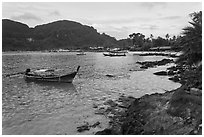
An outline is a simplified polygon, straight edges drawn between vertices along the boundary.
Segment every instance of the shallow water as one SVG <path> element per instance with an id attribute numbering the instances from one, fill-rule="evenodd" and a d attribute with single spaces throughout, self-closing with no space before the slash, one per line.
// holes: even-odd
<path id="1" fill-rule="evenodd" d="M 24 52 L 22 53 L 3 53 L 2 60 L 3 69 L 2 70 L 3 77 L 2 84 L 2 130 L 3 134 L 28 134 L 32 135 L 37 134 L 45 135 L 48 134 L 52 135 L 61 134 L 94 134 L 97 130 L 101 130 L 107 126 L 108 119 L 103 116 L 94 114 L 93 104 L 100 104 L 109 99 L 117 99 L 121 94 L 130 95 L 136 97 L 140 97 L 145 94 L 149 94 L 157 92 L 161 93 L 166 91 L 174 89 L 180 86 L 180 84 L 169 81 L 167 77 L 161 77 L 153 75 L 153 72 L 167 68 L 169 66 L 163 66 L 146 70 L 141 70 L 135 62 L 140 61 L 148 61 L 160 60 L 167 57 L 159 56 L 143 56 L 133 55 L 133 52 L 128 53 L 126 57 L 106 57 L 101 53 L 93 53 L 89 52 L 83 56 L 77 56 L 75 52 L 63 53 L 56 53 Z M 21 72 L 29 68 L 33 69 L 46 68 L 58 69 L 60 74 L 74 71 L 79 64 L 81 67 L 72 84 L 64 83 L 47 83 L 25 82 L 22 75 L 15 75 L 11 77 L 4 77 L 5 75 L 17 72 Z M 91 124 L 96 123 L 97 121 L 101 122 L 100 126 L 84 132 L 78 133 L 76 127 L 88 122 Z M 113 75 L 113 77 L 105 76 L 107 75 Z"/>

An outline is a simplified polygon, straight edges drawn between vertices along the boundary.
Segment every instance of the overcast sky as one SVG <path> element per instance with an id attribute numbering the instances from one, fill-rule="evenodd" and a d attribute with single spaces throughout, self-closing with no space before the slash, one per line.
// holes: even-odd
<path id="1" fill-rule="evenodd" d="M 26 24 L 30 27 L 34 27 L 37 25 L 45 24 L 51 22 L 59 20 L 70 20 L 74 21 L 79 22 L 84 25 L 92 26 L 97 29 L 99 33 L 105 33 L 118 39 L 126 38 L 132 33 L 141 33 L 148 37 L 153 33 L 154 37 L 160 36 L 164 37 L 168 32 L 171 38 L 174 35 L 179 35 L 184 27 L 188 25 L 188 21 L 191 21 L 189 14 L 193 12 L 202 10 L 202 4 L 198 2 L 173 2 L 164 3 L 158 2 L 143 2 L 145 3 L 137 2 L 106 2 L 98 3 L 84 2 L 85 3 L 79 2 L 75 3 L 67 2 L 54 2 L 56 3 L 46 2 L 42 3 L 42 2 L 37 3 L 25 2 L 2 2 L 2 18 L 10 19 L 21 22 Z"/>

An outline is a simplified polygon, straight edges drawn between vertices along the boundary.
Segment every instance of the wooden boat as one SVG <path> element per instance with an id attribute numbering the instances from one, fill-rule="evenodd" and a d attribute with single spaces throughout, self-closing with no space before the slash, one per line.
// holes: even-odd
<path id="1" fill-rule="evenodd" d="M 123 52 L 110 52 L 108 53 L 103 53 L 104 56 L 108 56 L 112 57 L 117 56 L 125 56 L 127 55 Z"/>
<path id="2" fill-rule="evenodd" d="M 25 74 L 24 77 L 26 81 L 40 81 L 55 82 L 61 82 L 72 83 L 73 80 L 79 70 L 80 66 L 78 66 L 77 71 L 67 74 L 63 75 L 56 75 L 52 73 L 48 75 L 44 75 L 37 73 L 35 72 L 37 71 L 30 72 L 30 69 L 27 69 Z M 41 71 L 49 72 L 53 72 L 55 70 L 47 70 L 49 69 L 45 70 L 46 69 L 42 70 L 38 70 L 38 72 Z"/>

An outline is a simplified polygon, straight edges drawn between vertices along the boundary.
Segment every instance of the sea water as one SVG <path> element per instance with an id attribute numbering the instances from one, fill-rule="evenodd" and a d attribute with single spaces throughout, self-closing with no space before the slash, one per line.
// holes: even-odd
<path id="1" fill-rule="evenodd" d="M 109 57 L 105 56 L 101 53 L 88 52 L 84 55 L 79 56 L 74 52 L 62 52 L 58 53 L 44 52 L 22 52 L 18 53 L 15 52 L 3 53 L 2 58 L 2 134 L 25 135 L 61 135 L 94 134 L 96 131 L 101 130 L 108 126 L 108 119 L 102 115 L 95 115 L 93 105 L 99 105 L 110 99 L 117 99 L 121 94 L 133 96 L 137 98 L 147 94 L 156 93 L 154 92 L 162 93 L 167 90 L 171 90 L 179 87 L 181 85 L 168 80 L 168 77 L 164 76 L 155 76 L 153 73 L 160 70 L 165 70 L 169 65 L 152 68 L 146 70 L 140 69 L 140 65 L 135 63 L 138 61 L 154 61 L 163 59 L 168 57 L 160 56 L 140 56 L 130 52 L 124 57 Z M 78 65 L 81 66 L 79 71 L 74 80 L 73 83 L 57 83 L 26 82 L 22 75 L 13 75 L 10 77 L 5 77 L 6 74 L 11 74 L 24 71 L 29 67 L 31 70 L 44 68 L 57 69 L 59 74 L 64 74 L 76 71 Z M 87 131 L 81 132 L 77 132 L 77 127 L 82 125 L 87 122 L 91 124 L 95 123 L 99 121 L 100 125 Z"/>

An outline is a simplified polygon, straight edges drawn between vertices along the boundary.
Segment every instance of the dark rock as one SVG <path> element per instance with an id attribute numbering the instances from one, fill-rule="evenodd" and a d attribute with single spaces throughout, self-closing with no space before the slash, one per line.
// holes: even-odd
<path id="1" fill-rule="evenodd" d="M 173 62 L 173 60 L 171 59 L 164 59 L 162 60 L 157 62 L 158 67 L 159 66 L 167 64 Z"/>
<path id="2" fill-rule="evenodd" d="M 165 71 L 160 71 L 158 72 L 153 73 L 156 75 L 165 76 L 169 74 Z"/>
<path id="3" fill-rule="evenodd" d="M 93 104 L 93 108 L 97 108 L 99 107 L 95 104 Z"/>
<path id="4" fill-rule="evenodd" d="M 103 131 L 99 131 L 94 134 L 96 135 L 113 135 L 112 132 L 112 130 L 110 129 L 104 129 Z"/>
<path id="5" fill-rule="evenodd" d="M 94 128 L 99 125 L 100 125 L 100 122 L 98 120 L 97 122 L 90 126 L 90 127 Z"/>
<path id="6" fill-rule="evenodd" d="M 86 124 L 79 127 L 77 127 L 77 131 L 80 132 L 82 132 L 86 130 L 90 130 L 89 123 L 86 123 Z"/>
<path id="7" fill-rule="evenodd" d="M 148 69 L 149 68 L 145 65 L 141 66 L 140 68 L 144 69 Z"/>
<path id="8" fill-rule="evenodd" d="M 136 62 L 138 64 L 143 65 L 143 62 L 138 62 L 140 61 Z"/>
<path id="9" fill-rule="evenodd" d="M 174 54 L 160 53 L 146 53 L 144 54 L 139 54 L 139 56 L 165 56 L 174 57 L 178 57 L 178 55 Z"/>
<path id="10" fill-rule="evenodd" d="M 86 130 L 90 130 L 90 128 L 94 128 L 100 124 L 100 122 L 98 121 L 92 125 L 89 125 L 88 121 L 85 125 L 84 125 L 77 127 L 77 131 L 80 132 L 82 132 Z"/>
<path id="11" fill-rule="evenodd" d="M 135 100 L 136 98 L 132 96 L 128 96 L 127 98 L 129 98 L 131 100 Z"/>
<path id="12" fill-rule="evenodd" d="M 184 70 L 182 66 L 176 65 L 178 66 L 173 66 L 169 68 L 166 69 L 172 71 L 173 71 L 175 75 L 176 74 L 179 74 L 183 72 Z"/>
<path id="13" fill-rule="evenodd" d="M 118 105 L 118 107 L 124 108 L 128 108 L 129 106 L 122 105 Z"/>
<path id="14" fill-rule="evenodd" d="M 175 82 L 179 82 L 180 80 L 178 76 L 175 76 L 168 79 L 171 80 Z"/>
<path id="15" fill-rule="evenodd" d="M 117 106 L 117 102 L 116 104 L 113 100 L 109 99 L 111 100 L 107 100 L 104 104 L 105 105 L 111 105 L 109 106 L 113 107 Z"/>
<path id="16" fill-rule="evenodd" d="M 174 71 L 170 70 L 169 72 L 168 70 L 168 75 L 174 75 L 175 74 Z"/>
<path id="17" fill-rule="evenodd" d="M 112 112 L 114 109 L 114 107 L 110 107 L 112 106 L 108 107 L 105 111 L 107 113 Z"/>
<path id="18" fill-rule="evenodd" d="M 110 77 L 116 77 L 114 75 L 108 74 L 105 76 Z"/>
<path id="19" fill-rule="evenodd" d="M 178 67 L 177 66 L 173 66 L 169 68 L 166 69 L 168 70 L 177 71 L 178 69 Z"/>
<path id="20" fill-rule="evenodd" d="M 173 62 L 175 62 L 171 59 L 164 59 L 160 61 L 156 61 L 150 62 L 152 61 L 139 62 L 135 62 L 138 64 L 143 65 L 139 68 L 146 69 L 150 67 L 159 66 L 163 65 Z"/>

